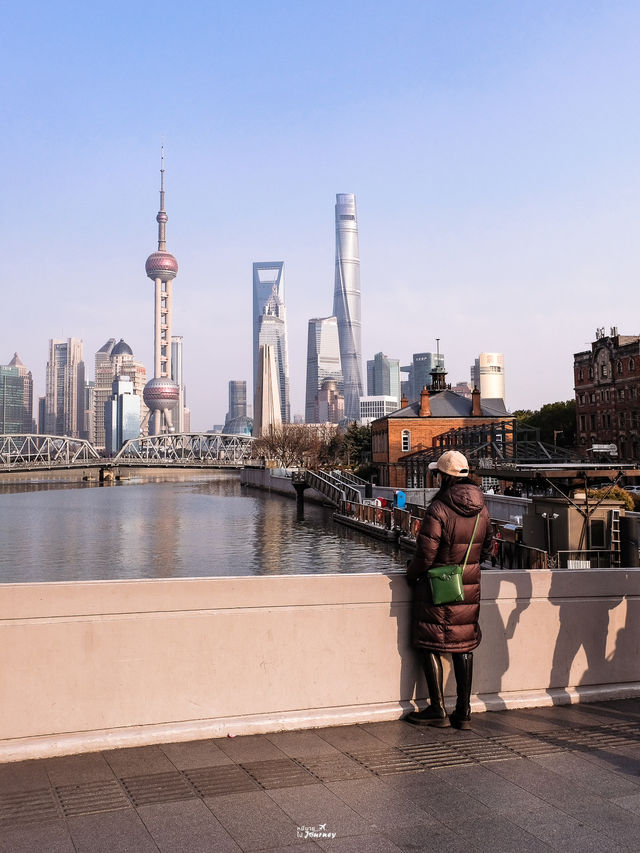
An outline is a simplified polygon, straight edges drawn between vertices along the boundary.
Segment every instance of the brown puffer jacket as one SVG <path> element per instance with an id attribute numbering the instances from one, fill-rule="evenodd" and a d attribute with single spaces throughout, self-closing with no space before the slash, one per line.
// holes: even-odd
<path id="1" fill-rule="evenodd" d="M 482 636 L 478 622 L 480 602 L 480 563 L 490 555 L 492 532 L 489 514 L 480 489 L 466 479 L 438 493 L 429 506 L 418 535 L 416 555 L 408 567 L 407 580 L 414 589 L 412 629 L 412 642 L 415 647 L 441 652 L 469 652 L 477 647 Z M 478 513 L 480 517 L 463 577 L 465 603 L 434 606 L 426 573 L 431 566 L 463 564 Z"/>

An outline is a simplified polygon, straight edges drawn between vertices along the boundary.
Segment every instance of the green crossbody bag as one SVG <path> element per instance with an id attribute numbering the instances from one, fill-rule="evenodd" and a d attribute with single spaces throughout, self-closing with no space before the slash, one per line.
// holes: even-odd
<path id="1" fill-rule="evenodd" d="M 427 572 L 433 603 L 437 605 L 459 603 L 464 602 L 464 592 L 462 580 L 464 570 L 466 566 L 475 536 L 479 520 L 479 513 L 476 519 L 472 536 L 462 565 L 452 565 L 432 567 Z"/>

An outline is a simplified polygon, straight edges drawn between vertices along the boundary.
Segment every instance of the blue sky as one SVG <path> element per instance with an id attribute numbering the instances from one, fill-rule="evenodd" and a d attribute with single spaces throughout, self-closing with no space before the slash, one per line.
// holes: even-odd
<path id="1" fill-rule="evenodd" d="M 169 249 L 181 264 L 174 291 L 174 333 L 184 335 L 185 378 L 194 429 L 206 429 L 225 419 L 228 380 L 251 377 L 251 263 L 256 260 L 285 260 L 293 412 L 303 413 L 307 320 L 332 311 L 334 256 L 333 206 L 337 192 L 355 192 L 359 210 L 364 358 L 381 350 L 407 364 L 412 353 L 432 349 L 439 336 L 451 382 L 468 378 L 469 365 L 480 351 L 504 351 L 509 407 L 532 407 L 572 396 L 572 355 L 593 339 L 595 327 L 617 325 L 622 333 L 638 334 L 640 70 L 640 6 L 634 2 L 324 2 L 62 3 L 6 4 L 1 69 L 4 263 L 1 361 L 6 364 L 16 349 L 34 374 L 36 392 L 42 395 L 49 337 L 82 337 L 91 378 L 95 351 L 110 337 L 124 337 L 152 372 L 153 285 L 144 275 L 144 260 L 155 248 L 160 143 L 165 142 Z"/>

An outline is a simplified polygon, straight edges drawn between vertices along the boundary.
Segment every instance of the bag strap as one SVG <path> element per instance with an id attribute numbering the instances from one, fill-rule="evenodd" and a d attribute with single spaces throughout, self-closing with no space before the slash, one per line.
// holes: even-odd
<path id="1" fill-rule="evenodd" d="M 470 552 L 475 536 L 479 520 L 480 514 L 478 514 L 476 518 L 471 540 L 468 547 L 465 557 L 463 565 L 462 564 L 463 572 L 466 567 Z"/>

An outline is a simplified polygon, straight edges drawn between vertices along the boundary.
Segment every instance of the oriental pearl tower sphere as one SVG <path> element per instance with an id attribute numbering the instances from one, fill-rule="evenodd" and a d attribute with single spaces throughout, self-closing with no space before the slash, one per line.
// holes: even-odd
<path id="1" fill-rule="evenodd" d="M 171 377 L 172 282 L 178 271 L 178 264 L 176 258 L 166 250 L 166 224 L 168 217 L 164 207 L 164 153 L 162 148 L 161 164 L 160 209 L 156 218 L 158 225 L 158 250 L 148 257 L 145 267 L 147 276 L 155 282 L 154 343 L 154 378 L 149 381 L 144 388 L 143 399 L 150 411 L 151 420 L 149 432 L 152 436 L 168 432 L 175 432 L 172 419 L 172 410 L 179 401 L 179 388 Z"/>

